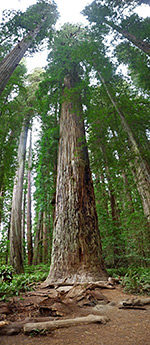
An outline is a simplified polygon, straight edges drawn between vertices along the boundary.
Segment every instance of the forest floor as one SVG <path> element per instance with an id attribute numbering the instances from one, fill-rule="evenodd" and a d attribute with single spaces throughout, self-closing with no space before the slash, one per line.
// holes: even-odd
<path id="1" fill-rule="evenodd" d="M 84 305 L 79 308 L 73 308 L 68 317 L 84 316 L 90 314 L 106 315 L 110 320 L 104 324 L 97 323 L 93 324 L 73 326 L 66 328 L 60 328 L 52 331 L 45 335 L 38 335 L 36 336 L 26 335 L 22 332 L 16 335 L 6 336 L 8 335 L 0 335 L 0 344 L 5 345 L 38 345 L 64 345 L 150 345 L 150 305 L 146 305 L 144 309 L 119 309 L 119 302 L 125 300 L 136 297 L 133 295 L 124 293 L 122 287 L 118 286 L 114 289 L 101 289 L 101 292 L 104 298 L 104 304 L 102 300 L 98 307 L 91 304 L 91 306 Z M 43 296 L 31 292 L 25 294 L 14 298 L 11 301 L 11 309 L 10 306 L 10 302 L 6 303 L 0 302 L 0 309 L 7 313 L 6 317 L 9 322 L 20 321 L 30 317 L 35 318 L 39 317 L 39 305 L 43 306 L 43 301 L 47 301 L 46 293 L 46 289 Z M 64 309 L 62 312 L 62 317 L 60 311 L 57 310 L 58 316 L 54 319 L 62 319 L 65 314 Z M 9 305 L 10 314 L 6 310 Z M 44 316 L 47 320 L 49 318 L 45 315 Z M 142 298 L 146 298 L 146 296 L 142 296 Z"/>

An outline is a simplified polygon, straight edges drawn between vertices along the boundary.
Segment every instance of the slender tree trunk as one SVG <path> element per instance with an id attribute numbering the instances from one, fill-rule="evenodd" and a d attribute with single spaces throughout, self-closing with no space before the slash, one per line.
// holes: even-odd
<path id="1" fill-rule="evenodd" d="M 139 194 L 140 195 L 143 207 L 143 210 L 149 224 L 149 229 L 150 227 L 150 186 L 148 186 L 147 182 L 143 173 L 140 166 L 139 167 L 136 160 L 135 166 L 131 161 L 130 164 L 132 172 L 133 175 L 136 182 L 137 187 Z"/>
<path id="2" fill-rule="evenodd" d="M 122 36 L 126 38 L 136 46 L 142 51 L 148 55 L 150 55 L 150 43 L 142 40 L 139 40 L 136 36 L 132 34 L 128 31 L 123 29 L 117 25 L 112 22 L 110 22 L 106 21 L 106 24 L 111 27 L 115 30 L 121 34 L 122 34 Z"/>
<path id="3" fill-rule="evenodd" d="M 120 221 L 118 213 L 118 209 L 116 199 L 115 193 L 112 181 L 112 179 L 109 167 L 106 150 L 104 144 L 102 144 L 100 140 L 98 140 L 103 156 L 105 166 L 106 176 L 108 182 L 108 186 L 110 201 L 111 209 L 112 225 L 113 243 L 113 254 L 114 266 L 117 267 L 118 265 L 118 259 L 120 255 L 121 247 L 119 250 L 119 246 L 118 244 L 120 240 L 119 233 L 119 229 Z"/>
<path id="4" fill-rule="evenodd" d="M 42 212 L 41 223 L 39 237 L 39 239 L 38 252 L 39 250 L 38 255 L 38 264 L 43 263 L 43 214 Z"/>
<path id="5" fill-rule="evenodd" d="M 39 249 L 40 237 L 40 232 L 42 220 L 42 211 L 39 211 L 38 217 L 37 226 L 35 237 L 34 243 L 33 256 L 33 264 L 36 265 L 38 264 L 38 260 L 40 251 Z"/>
<path id="6" fill-rule="evenodd" d="M 0 95 L 1 95 L 6 85 L 14 71 L 23 57 L 25 53 L 32 44 L 33 40 L 35 39 L 39 32 L 41 28 L 41 25 L 39 25 L 21 40 L 12 50 L 0 63 Z"/>
<path id="7" fill-rule="evenodd" d="M 101 187 L 102 185 L 101 193 L 103 197 L 103 202 L 104 208 L 106 212 L 108 218 L 109 218 L 109 214 L 108 203 L 109 198 L 108 193 L 108 189 L 107 191 L 106 186 L 105 179 L 103 173 L 101 173 L 100 178 L 97 178 L 97 188 L 99 188 L 99 180 L 101 180 Z"/>
<path id="8" fill-rule="evenodd" d="M 82 108 L 79 95 L 72 91 L 69 101 L 64 93 L 69 90 L 75 87 L 77 80 L 77 76 L 73 76 L 67 75 L 64 81 L 65 90 L 63 95 L 67 99 L 62 103 L 60 125 L 60 136 L 57 173 L 56 200 L 56 212 L 54 224 L 53 244 L 52 251 L 50 272 L 46 282 L 62 282 L 73 283 L 78 281 L 83 282 L 101 280 L 105 280 L 107 275 L 104 266 L 102 255 L 101 243 L 96 210 L 94 192 L 89 163 L 88 153 L 85 138 L 84 124 L 82 117 Z"/>
<path id="9" fill-rule="evenodd" d="M 28 261 L 28 265 L 32 265 L 33 254 L 32 237 L 32 222 L 31 205 L 31 178 L 32 160 L 32 129 L 30 132 L 30 142 L 29 147 L 28 164 L 28 181 L 27 198 L 27 243 Z"/>
<path id="10" fill-rule="evenodd" d="M 22 233 L 21 229 L 22 209 L 22 198 L 23 188 L 24 168 L 25 164 L 26 146 L 28 129 L 29 128 L 25 125 L 24 124 L 21 132 L 19 145 L 18 150 L 18 167 L 16 173 L 13 192 L 12 207 L 11 216 L 10 237 L 10 263 L 15 269 L 17 273 L 19 273 L 23 272 L 23 267 L 22 246 Z"/>
<path id="11" fill-rule="evenodd" d="M 48 229 L 47 225 L 46 212 L 43 212 L 43 263 L 47 263 L 48 261 Z"/>
<path id="12" fill-rule="evenodd" d="M 131 191 L 129 185 L 128 179 L 125 172 L 123 172 L 122 175 L 124 183 L 125 191 L 125 193 L 127 201 L 127 206 L 130 214 L 135 212 L 132 198 Z"/>
<path id="13" fill-rule="evenodd" d="M 9 259 L 8 261 L 9 258 L 9 246 L 10 234 L 10 230 L 11 216 L 11 212 L 9 216 L 10 219 L 9 220 L 7 234 L 7 240 L 6 255 L 6 259 L 5 260 L 7 266 L 8 264 Z"/>
<path id="14" fill-rule="evenodd" d="M 107 86 L 105 81 L 100 72 L 98 72 L 98 74 L 103 85 L 111 102 L 115 108 L 118 114 L 121 121 L 122 126 L 124 130 L 127 134 L 129 142 L 131 149 L 134 154 L 135 158 L 134 163 L 134 168 L 132 168 L 132 171 L 136 181 L 138 190 L 143 204 L 143 209 L 148 222 L 150 223 L 150 176 L 149 171 L 146 164 L 141 155 L 138 145 L 128 124 L 123 113 L 119 108 L 116 101 L 115 100 L 111 94 Z"/>
<path id="15" fill-rule="evenodd" d="M 25 230 L 26 214 L 26 196 L 27 192 L 25 187 L 23 198 L 23 205 L 22 220 L 22 238 L 23 242 L 22 251 L 23 261 L 27 260 L 26 259 L 26 255 L 25 240 Z"/>
<path id="16" fill-rule="evenodd" d="M 4 194 L 4 190 L 2 190 L 4 189 L 0 190 L 0 229 L 1 231 L 1 227 L 3 215 L 3 208 Z"/>

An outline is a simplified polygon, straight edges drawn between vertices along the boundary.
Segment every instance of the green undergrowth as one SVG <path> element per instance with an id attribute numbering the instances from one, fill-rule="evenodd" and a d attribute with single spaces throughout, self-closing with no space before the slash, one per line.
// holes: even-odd
<path id="1" fill-rule="evenodd" d="M 15 274 L 13 268 L 10 266 L 6 266 L 4 265 L 0 267 L 0 299 L 3 300 L 7 299 L 12 296 L 17 295 L 18 295 L 23 292 L 28 291 L 33 289 L 36 284 L 36 283 L 44 281 L 47 277 L 49 270 L 49 264 L 42 264 L 35 266 L 25 267 L 25 273 L 18 275 Z"/>
<path id="2" fill-rule="evenodd" d="M 116 277 L 120 277 L 120 281 L 122 286 L 123 286 L 125 292 L 129 292 L 135 294 L 146 294 L 150 295 L 150 268 L 136 267 L 132 267 L 127 268 L 109 269 L 107 270 L 109 275 L 109 276 Z"/>
<path id="3" fill-rule="evenodd" d="M 49 270 L 49 264 L 43 265 L 45 264 L 41 264 L 36 266 L 25 266 L 25 273 L 18 275 L 15 274 L 13 268 L 10 266 L 2 265 L 0 268 L 0 300 L 7 300 L 8 298 L 33 289 L 36 284 L 45 280 L 47 277 Z M 111 268 L 113 269 L 107 269 L 108 275 L 112 277 L 119 277 L 120 282 L 123 287 L 125 292 L 128 292 L 136 294 L 150 294 L 150 268 L 136 267 L 130 267 L 128 268 L 122 267 L 117 269 Z"/>

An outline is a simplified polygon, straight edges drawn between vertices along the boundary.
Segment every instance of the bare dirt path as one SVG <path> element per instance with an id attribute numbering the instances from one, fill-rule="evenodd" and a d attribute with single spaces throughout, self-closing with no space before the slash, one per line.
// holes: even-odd
<path id="1" fill-rule="evenodd" d="M 117 305 L 119 301 L 136 296 L 124 294 L 120 287 L 113 290 L 102 290 L 102 292 L 109 300 L 114 302 L 113 305 L 107 305 L 103 307 L 101 306 L 97 313 L 108 316 L 110 320 L 105 325 L 99 324 L 95 324 L 80 326 L 65 328 L 56 330 L 51 333 L 44 336 L 35 336 L 37 337 L 25 336 L 24 334 L 20 334 L 15 336 L 0 336 L 0 344 L 5 345 L 75 345 L 146 345 L 150 345 L 150 305 L 146 305 L 146 310 L 119 309 Z"/>

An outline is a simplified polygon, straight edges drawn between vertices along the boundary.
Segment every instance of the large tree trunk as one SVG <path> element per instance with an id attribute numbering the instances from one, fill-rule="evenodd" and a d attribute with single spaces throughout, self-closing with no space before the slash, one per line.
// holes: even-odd
<path id="1" fill-rule="evenodd" d="M 150 175 L 149 170 L 146 163 L 141 155 L 140 150 L 132 132 L 132 131 L 127 122 L 123 113 L 119 108 L 116 101 L 115 100 L 111 94 L 109 90 L 105 81 L 100 72 L 98 72 L 98 74 L 103 85 L 111 102 L 115 108 L 119 116 L 122 126 L 123 129 L 126 133 L 128 137 L 129 144 L 134 155 L 134 167 L 132 170 L 134 176 L 136 181 L 138 190 L 142 201 L 144 213 L 146 217 L 149 224 L 150 224 Z"/>
<path id="2" fill-rule="evenodd" d="M 11 215 L 10 236 L 10 263 L 15 269 L 17 273 L 19 273 L 23 272 L 23 267 L 22 246 L 22 233 L 21 229 L 22 209 L 22 198 L 23 188 L 24 168 L 25 164 L 26 146 L 28 129 L 29 128 L 25 125 L 24 124 L 21 132 L 19 145 L 18 152 L 18 167 L 16 173 L 13 192 L 12 207 Z"/>
<path id="3" fill-rule="evenodd" d="M 82 108 L 79 95 L 73 89 L 77 80 L 76 76 L 73 78 L 68 74 L 64 80 L 65 91 L 63 96 L 64 100 L 61 110 L 60 129 L 60 135 L 57 174 L 56 199 L 56 211 L 54 224 L 53 243 L 50 272 L 46 283 L 55 282 L 64 282 L 68 283 L 94 281 L 101 280 L 105 280 L 107 275 L 104 266 L 102 255 L 101 243 L 96 210 L 94 192 L 85 137 L 84 125 L 82 117 Z M 70 100 L 67 90 L 71 93 Z"/>
<path id="4" fill-rule="evenodd" d="M 31 206 L 31 177 L 32 159 L 32 131 L 31 129 L 30 136 L 29 154 L 28 159 L 28 181 L 27 198 L 27 243 L 28 261 L 28 265 L 32 265 L 33 254 L 32 239 L 32 223 Z"/>
<path id="5" fill-rule="evenodd" d="M 38 25 L 38 26 L 21 40 L 0 63 L 0 95 L 1 95 L 6 85 L 14 71 L 23 57 L 25 53 L 31 45 L 32 45 L 33 41 L 39 32 L 41 27 L 41 25 Z"/>

